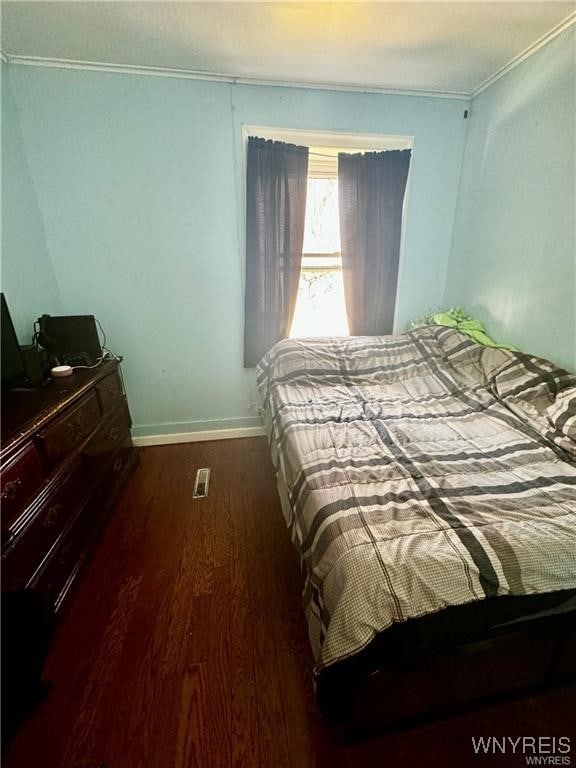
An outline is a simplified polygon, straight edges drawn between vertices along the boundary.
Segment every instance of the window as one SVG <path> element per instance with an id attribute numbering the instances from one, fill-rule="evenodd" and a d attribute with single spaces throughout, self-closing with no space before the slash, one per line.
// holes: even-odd
<path id="1" fill-rule="evenodd" d="M 338 205 L 337 150 L 333 148 L 311 148 L 310 153 L 302 265 L 297 302 L 290 337 L 345 336 L 349 334 L 345 308 L 341 255 Z"/>
<path id="2" fill-rule="evenodd" d="M 307 194 L 301 268 L 294 314 L 289 332 L 289 337 L 348 336 L 350 332 L 346 310 L 340 240 L 338 158 L 339 153 L 352 155 L 393 150 L 412 150 L 413 137 L 276 128 L 260 126 L 243 126 L 245 138 L 258 136 L 274 142 L 308 148 Z M 246 303 L 245 345 L 245 360 L 255 361 L 280 338 L 285 338 L 294 299 L 294 283 L 290 285 L 289 301 L 280 289 L 278 293 L 282 300 L 277 307 L 272 297 L 268 303 L 262 297 L 276 288 L 256 279 L 266 267 L 266 253 L 254 252 L 261 262 L 254 258 L 254 272 L 249 275 L 248 260 L 246 290 L 253 287 L 256 295 Z M 368 302 L 362 294 L 360 301 L 348 302 L 355 333 L 375 334 L 371 327 L 392 327 L 387 312 L 394 312 L 396 282 L 389 293 L 365 330 L 363 307 L 377 305 L 382 297 L 374 287 Z M 371 251 L 370 272 L 378 271 L 378 279 L 370 282 L 369 287 L 378 286 L 382 268 Z M 350 245 L 351 253 L 345 255 L 348 262 L 352 256 L 365 264 L 368 255 Z M 346 274 L 346 282 L 355 296 L 355 281 L 363 270 Z M 255 322 L 263 305 L 272 319 L 270 323 Z M 301 196 L 298 208 L 298 235 L 302 230 L 302 201 Z M 300 254 L 291 248 L 292 264 L 297 265 Z M 349 175 L 343 174 L 342 184 L 350 184 Z M 302 168 L 298 177 L 300 193 L 302 189 Z M 346 164 L 364 165 L 348 158 Z M 252 336 L 257 340 L 254 344 L 246 346 Z M 351 232 L 349 222 L 345 221 L 345 231 Z M 277 265 L 270 267 L 273 273 Z"/>

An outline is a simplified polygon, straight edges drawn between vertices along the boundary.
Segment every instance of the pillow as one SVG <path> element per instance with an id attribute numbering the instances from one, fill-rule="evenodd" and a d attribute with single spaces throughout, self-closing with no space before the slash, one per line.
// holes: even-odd
<path id="1" fill-rule="evenodd" d="M 549 361 L 520 353 L 513 353 L 510 363 L 496 370 L 490 379 L 490 388 L 499 401 L 548 440 L 554 443 L 567 453 L 572 459 L 576 458 L 576 377 L 559 368 Z"/>
<path id="2" fill-rule="evenodd" d="M 571 386 L 560 391 L 557 395 L 554 401 L 546 410 L 546 414 L 549 421 L 555 430 L 567 436 L 576 442 L 576 386 Z"/>

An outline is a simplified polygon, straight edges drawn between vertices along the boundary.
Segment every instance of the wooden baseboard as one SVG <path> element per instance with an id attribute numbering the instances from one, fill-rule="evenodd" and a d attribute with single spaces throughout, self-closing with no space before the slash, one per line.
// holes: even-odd
<path id="1" fill-rule="evenodd" d="M 265 434 L 263 427 L 242 427 L 238 428 L 220 429 L 186 432 L 169 434 L 147 435 L 133 437 L 133 442 L 135 446 L 144 447 L 184 443 L 243 438 L 264 436 Z"/>

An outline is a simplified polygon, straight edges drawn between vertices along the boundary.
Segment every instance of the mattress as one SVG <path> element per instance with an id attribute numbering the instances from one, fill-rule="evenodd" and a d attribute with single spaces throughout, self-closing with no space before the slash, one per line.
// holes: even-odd
<path id="1" fill-rule="evenodd" d="M 258 384 L 262 399 L 262 413 L 278 475 L 285 518 L 305 572 L 304 604 L 317 673 L 359 655 L 377 638 L 396 635 L 399 627 L 459 606 L 483 606 L 470 614 L 478 616 L 496 599 L 557 594 L 569 596 L 576 587 L 576 378 L 547 361 L 520 353 L 482 347 L 451 328 L 426 327 L 402 336 L 285 340 L 276 345 L 258 366 Z"/>

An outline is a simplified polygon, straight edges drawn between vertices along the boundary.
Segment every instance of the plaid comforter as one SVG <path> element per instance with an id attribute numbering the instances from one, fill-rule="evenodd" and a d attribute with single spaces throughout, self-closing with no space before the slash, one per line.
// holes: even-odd
<path id="1" fill-rule="evenodd" d="M 484 348 L 450 328 L 425 327 L 402 336 L 283 340 L 274 347 L 258 366 L 258 383 L 263 403 L 262 411 L 277 471 L 286 522 L 302 559 L 306 577 L 304 603 L 318 671 L 363 649 L 377 634 L 393 624 L 491 596 L 535 594 L 576 587 L 576 378 L 543 360 L 516 352 Z"/>

